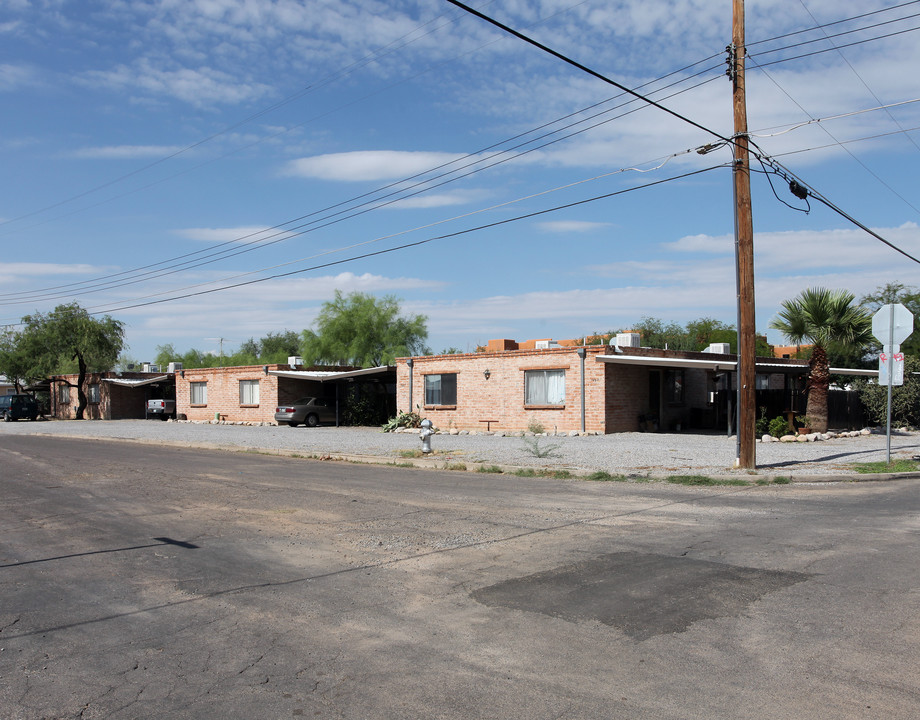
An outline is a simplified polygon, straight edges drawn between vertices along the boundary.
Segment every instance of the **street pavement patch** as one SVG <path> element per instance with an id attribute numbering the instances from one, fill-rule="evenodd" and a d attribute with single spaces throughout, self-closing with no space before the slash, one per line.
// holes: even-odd
<path id="1" fill-rule="evenodd" d="M 633 639 L 644 640 L 662 634 L 684 632 L 697 621 L 739 615 L 748 606 L 770 593 L 789 587 L 813 577 L 803 573 L 756 569 L 688 558 L 630 552 L 620 552 L 526 576 L 508 580 L 470 593 L 475 600 L 490 607 L 501 607 L 539 613 L 572 622 L 595 621 L 618 628 Z"/>

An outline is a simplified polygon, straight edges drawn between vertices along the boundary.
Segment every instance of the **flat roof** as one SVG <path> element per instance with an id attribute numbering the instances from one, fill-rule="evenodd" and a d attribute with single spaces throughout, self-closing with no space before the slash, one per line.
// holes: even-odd
<path id="1" fill-rule="evenodd" d="M 272 370 L 267 374 L 283 377 L 308 380 L 312 380 L 321 382 L 383 373 L 396 369 L 390 366 L 380 366 L 378 367 L 346 371 L 286 370 Z"/>
<path id="2" fill-rule="evenodd" d="M 692 368 L 716 371 L 736 371 L 738 361 L 721 358 L 705 359 L 695 359 L 675 357 L 666 357 L 644 356 L 627 354 L 597 355 L 596 361 L 618 364 L 639 365 L 680 368 Z M 757 371 L 771 373 L 804 374 L 809 371 L 809 366 L 805 364 L 779 363 L 770 362 L 766 361 L 756 361 L 755 366 Z M 831 374 L 877 377 L 879 370 L 850 368 L 832 368 L 828 369 Z"/>

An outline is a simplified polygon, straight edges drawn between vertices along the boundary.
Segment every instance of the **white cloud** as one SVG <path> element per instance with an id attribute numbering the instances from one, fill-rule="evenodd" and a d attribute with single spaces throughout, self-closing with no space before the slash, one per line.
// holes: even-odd
<path id="1" fill-rule="evenodd" d="M 286 168 L 286 174 L 301 177 L 340 181 L 375 181 L 392 180 L 427 172 L 433 168 L 461 159 L 465 155 L 438 152 L 366 151 L 349 152 L 320 155 L 291 161 Z"/>
<path id="2" fill-rule="evenodd" d="M 247 82 L 238 76 L 211 67 L 189 68 L 182 67 L 168 69 L 157 67 L 149 58 L 143 58 L 132 65 L 121 64 L 110 70 L 92 71 L 84 74 L 80 80 L 87 85 L 105 87 L 113 91 L 137 94 L 142 91 L 153 96 L 172 97 L 197 106 L 212 104 L 235 104 L 262 98 L 271 92 L 270 86 L 254 81 Z"/>
<path id="3" fill-rule="evenodd" d="M 610 223 L 569 220 L 570 221 L 553 221 L 537 223 L 534 226 L 539 230 L 549 233 L 565 234 L 590 232 L 610 227 Z"/>
<path id="4" fill-rule="evenodd" d="M 33 83 L 37 77 L 37 72 L 33 67 L 21 64 L 19 65 L 4 63 L 0 65 L 0 92 L 8 92 Z"/>
<path id="5" fill-rule="evenodd" d="M 131 145 L 122 145 L 120 146 L 88 147 L 73 151 L 70 156 L 79 159 L 137 159 L 167 157 L 181 150 L 181 146 Z"/>
<path id="6" fill-rule="evenodd" d="M 466 204 L 472 201 L 472 196 L 468 193 L 455 192 L 457 193 L 445 193 L 428 195 L 424 194 L 398 201 L 389 205 L 384 206 L 387 208 L 400 209 L 432 208 L 453 206 Z"/>
<path id="7" fill-rule="evenodd" d="M 269 239 L 275 240 L 287 234 L 282 229 L 256 226 L 238 226 L 240 227 L 216 228 L 187 228 L 174 230 L 173 233 L 181 237 L 197 241 L 212 243 L 241 242 L 249 243 L 259 239 Z"/>

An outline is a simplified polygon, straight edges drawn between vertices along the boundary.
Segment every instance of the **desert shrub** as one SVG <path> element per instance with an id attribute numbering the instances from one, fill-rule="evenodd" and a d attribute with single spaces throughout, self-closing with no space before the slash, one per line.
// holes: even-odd
<path id="1" fill-rule="evenodd" d="M 789 433 L 788 422 L 785 418 L 778 416 L 769 422 L 768 429 L 767 431 L 771 436 L 779 438 Z"/>

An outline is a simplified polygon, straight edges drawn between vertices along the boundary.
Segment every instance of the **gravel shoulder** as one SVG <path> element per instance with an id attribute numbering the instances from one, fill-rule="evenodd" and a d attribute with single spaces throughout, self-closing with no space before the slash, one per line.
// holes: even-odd
<path id="1" fill-rule="evenodd" d="M 378 428 L 356 427 L 306 427 L 218 425 L 152 420 L 123 420 L 115 421 L 47 421 L 0 423 L 0 434 L 7 436 L 30 434 L 270 453 L 355 461 L 408 464 L 425 467 L 477 470 L 481 467 L 565 469 L 578 476 L 598 471 L 653 477 L 686 473 L 736 477 L 789 477 L 798 481 L 876 479 L 881 477 L 857 475 L 852 464 L 886 460 L 886 436 L 882 433 L 804 443 L 760 443 L 756 444 L 757 473 L 735 469 L 736 438 L 720 434 L 623 433 L 591 436 L 510 437 L 482 434 L 458 435 L 438 434 L 432 438 L 433 455 L 415 458 L 422 445 L 417 435 L 410 433 L 384 433 Z M 892 460 L 920 456 L 920 432 L 892 432 L 891 448 Z"/>

